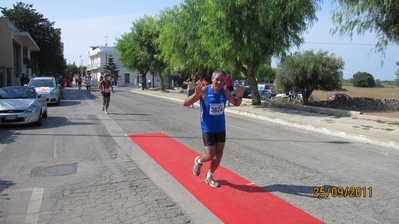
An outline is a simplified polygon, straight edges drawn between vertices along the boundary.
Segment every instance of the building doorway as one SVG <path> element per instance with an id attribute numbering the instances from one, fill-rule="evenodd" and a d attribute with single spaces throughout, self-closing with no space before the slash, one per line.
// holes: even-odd
<path id="1" fill-rule="evenodd" d="M 130 83 L 130 74 L 129 73 L 125 73 L 124 78 L 125 83 Z"/>

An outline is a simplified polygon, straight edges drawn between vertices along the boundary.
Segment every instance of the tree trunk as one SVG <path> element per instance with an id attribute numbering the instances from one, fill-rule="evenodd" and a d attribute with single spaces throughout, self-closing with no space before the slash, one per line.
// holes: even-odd
<path id="1" fill-rule="evenodd" d="M 252 96 L 252 105 L 261 105 L 261 101 L 260 96 L 257 85 L 257 82 L 255 78 L 254 74 L 246 74 L 246 76 L 250 85 Z"/>
<path id="2" fill-rule="evenodd" d="M 145 74 L 142 74 L 141 77 L 141 84 L 142 90 L 144 90 L 146 86 L 146 79 Z"/>
<path id="3" fill-rule="evenodd" d="M 202 65 L 200 65 L 197 70 L 194 76 L 194 78 L 193 82 L 195 83 L 198 79 L 199 76 L 201 76 L 204 70 L 204 66 Z"/>
<path id="4" fill-rule="evenodd" d="M 302 90 L 303 105 L 307 105 L 309 101 L 310 96 L 313 90 L 311 91 L 306 91 Z"/>
<path id="5" fill-rule="evenodd" d="M 165 86 L 163 78 L 162 76 L 162 72 L 164 71 L 160 70 L 158 72 L 158 77 L 160 81 L 160 87 L 161 91 L 166 91 L 166 84 Z"/>
<path id="6" fill-rule="evenodd" d="M 252 105 L 261 105 L 261 100 L 257 85 L 257 82 L 255 77 L 255 73 L 258 69 L 259 67 L 259 63 L 258 65 L 252 64 L 254 63 L 248 62 L 246 64 L 246 68 L 242 66 L 241 62 L 237 62 L 237 65 L 239 65 L 240 70 L 244 73 L 250 85 L 252 96 Z"/>

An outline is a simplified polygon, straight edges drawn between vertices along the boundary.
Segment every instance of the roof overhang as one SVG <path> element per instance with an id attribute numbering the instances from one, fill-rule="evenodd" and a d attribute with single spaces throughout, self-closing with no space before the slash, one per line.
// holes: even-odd
<path id="1" fill-rule="evenodd" d="M 19 32 L 13 32 L 14 38 L 17 42 L 24 46 L 28 47 L 31 51 L 40 51 L 40 49 L 36 43 L 32 38 L 28 32 L 23 32 L 17 31 Z"/>

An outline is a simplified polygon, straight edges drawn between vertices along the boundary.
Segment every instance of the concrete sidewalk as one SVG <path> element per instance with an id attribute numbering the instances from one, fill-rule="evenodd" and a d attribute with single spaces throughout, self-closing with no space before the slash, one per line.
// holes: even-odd
<path id="1" fill-rule="evenodd" d="M 230 106 L 225 109 L 226 113 L 233 113 L 265 121 L 298 128 L 305 130 L 317 132 L 329 135 L 387 147 L 395 149 L 399 149 L 399 119 L 363 115 L 360 113 L 333 109 L 330 111 L 325 110 L 325 108 L 311 108 L 304 106 L 296 106 L 293 110 L 292 105 L 277 104 L 263 101 L 262 106 L 253 106 L 250 99 L 244 99 L 240 107 Z M 145 94 L 177 101 L 182 103 L 186 96 L 184 92 L 180 90 L 170 90 L 166 92 L 148 89 L 142 90 L 138 88 L 131 88 L 131 92 L 139 94 Z M 199 106 L 197 102 L 196 107 Z"/>

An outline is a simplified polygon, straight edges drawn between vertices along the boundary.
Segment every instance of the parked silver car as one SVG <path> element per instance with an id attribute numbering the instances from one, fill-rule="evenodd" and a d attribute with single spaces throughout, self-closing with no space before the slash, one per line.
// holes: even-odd
<path id="1" fill-rule="evenodd" d="M 258 92 L 260 96 L 260 98 L 264 100 L 265 99 L 270 99 L 272 97 L 271 86 L 272 85 L 266 84 L 259 84 L 257 85 L 258 89 Z M 252 93 L 251 93 L 247 96 L 250 98 L 252 98 Z"/>
<path id="2" fill-rule="evenodd" d="M 61 97 L 61 86 L 57 83 L 55 78 L 53 77 L 35 77 L 30 80 L 30 81 L 27 86 L 30 87 L 34 87 L 36 90 L 38 94 L 47 99 L 47 103 L 51 104 L 55 104 L 58 105 L 60 101 Z"/>
<path id="3" fill-rule="evenodd" d="M 0 88 L 0 125 L 19 124 L 35 123 L 35 125 L 40 126 L 42 125 L 42 118 L 46 118 L 48 116 L 47 109 L 47 103 L 46 99 L 41 97 L 34 88 L 30 87 L 22 86 L 10 86 Z"/>

